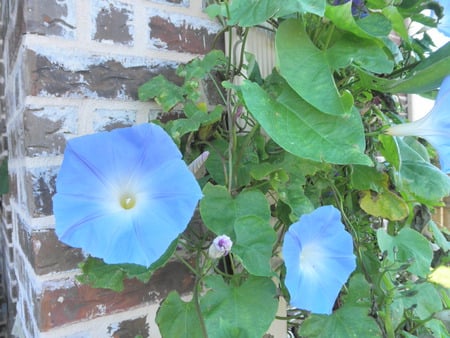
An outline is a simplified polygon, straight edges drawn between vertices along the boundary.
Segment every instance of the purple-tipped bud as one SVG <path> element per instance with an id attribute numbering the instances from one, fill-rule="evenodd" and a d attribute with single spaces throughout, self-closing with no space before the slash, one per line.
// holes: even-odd
<path id="1" fill-rule="evenodd" d="M 230 252 L 232 247 L 233 243 L 230 238 L 226 235 L 220 235 L 215 238 L 210 246 L 208 251 L 209 257 L 214 258 L 212 259 L 217 259 L 226 255 Z"/>

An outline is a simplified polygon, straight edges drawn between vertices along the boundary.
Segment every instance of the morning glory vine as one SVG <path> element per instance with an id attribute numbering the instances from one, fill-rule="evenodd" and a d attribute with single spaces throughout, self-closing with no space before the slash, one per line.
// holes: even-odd
<path id="1" fill-rule="evenodd" d="M 126 278 L 137 278 L 144 283 L 171 258 L 186 264 L 196 285 L 189 296 L 172 291 L 161 303 L 156 320 L 163 337 L 263 337 L 274 320 L 284 320 L 292 337 L 449 337 L 450 293 L 449 289 L 450 231 L 431 216 L 450 194 L 449 161 L 449 135 L 450 43 L 436 49 L 428 32 L 435 28 L 448 35 L 449 5 L 442 1 L 331 1 L 321 0 L 253 1 L 212 1 L 204 11 L 222 24 L 229 53 L 216 49 L 176 69 L 181 82 L 174 84 L 160 74 L 138 88 L 141 101 L 155 100 L 161 107 L 161 114 L 181 110 L 181 117 L 166 122 L 158 121 L 69 140 L 57 182 L 57 192 L 54 198 L 56 232 L 62 242 L 82 249 L 88 257 L 80 266 L 79 282 L 120 291 Z M 261 76 L 258 56 L 246 49 L 251 30 L 263 31 L 273 38 L 277 60 L 270 75 Z M 402 94 L 415 93 L 436 99 L 434 108 L 419 121 L 408 121 Z M 205 99 L 204 88 L 216 88 L 215 100 Z M 423 25 L 418 33 L 409 33 L 407 22 Z M 121 275 L 112 283 L 104 274 Z M 280 313 L 279 304 L 288 304 Z"/>

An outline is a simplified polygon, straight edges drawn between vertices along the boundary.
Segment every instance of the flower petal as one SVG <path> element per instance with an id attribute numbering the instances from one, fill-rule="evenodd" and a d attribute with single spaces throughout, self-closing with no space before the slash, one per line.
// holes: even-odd
<path id="1" fill-rule="evenodd" d="M 450 4 L 447 2 L 446 4 L 442 4 L 440 5 L 444 6 L 444 15 L 443 17 L 438 24 L 438 30 L 440 31 L 447 36 L 450 37 Z M 442 3 L 443 3 L 443 1 L 439 1 Z"/>
<path id="2" fill-rule="evenodd" d="M 150 124 L 141 125 L 77 138 L 69 141 L 65 152 L 65 156 L 57 180 L 57 193 L 53 199 L 56 222 L 56 233 L 62 242 L 81 249 L 96 257 L 102 258 L 107 263 L 133 263 L 148 266 L 157 260 L 186 227 L 202 194 L 197 182 L 185 163 L 181 159 L 181 154 L 174 143 L 161 127 Z M 124 198 L 133 200 L 130 204 L 122 202 Z"/>
<path id="3" fill-rule="evenodd" d="M 291 304 L 299 308 L 314 312 L 327 314 L 331 313 L 332 308 L 342 286 L 356 266 L 351 235 L 346 231 L 340 220 L 340 212 L 332 206 L 324 206 L 307 215 L 303 215 L 298 222 L 292 224 L 285 236 L 282 251 L 287 271 L 285 280 L 285 284 L 289 291 L 291 298 Z"/>
<path id="4" fill-rule="evenodd" d="M 440 87 L 433 109 L 421 119 L 408 123 L 391 126 L 385 133 L 395 136 L 418 136 L 423 138 L 429 142 L 437 151 L 442 171 L 446 173 L 450 173 L 450 87 L 450 76 L 447 76 L 443 81 Z"/>

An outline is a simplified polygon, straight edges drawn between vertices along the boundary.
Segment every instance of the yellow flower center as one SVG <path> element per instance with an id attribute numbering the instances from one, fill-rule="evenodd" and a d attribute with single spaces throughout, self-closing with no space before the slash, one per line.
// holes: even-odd
<path id="1" fill-rule="evenodd" d="M 127 193 L 125 193 L 121 195 L 120 200 L 120 204 L 123 209 L 128 210 L 133 208 L 136 204 L 136 198 L 133 194 Z"/>

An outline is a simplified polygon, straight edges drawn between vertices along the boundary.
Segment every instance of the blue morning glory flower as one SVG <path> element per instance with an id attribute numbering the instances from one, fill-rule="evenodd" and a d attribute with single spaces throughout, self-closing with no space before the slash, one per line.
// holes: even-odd
<path id="1" fill-rule="evenodd" d="M 285 235 L 282 252 L 286 268 L 285 284 L 290 294 L 290 304 L 298 308 L 320 314 L 330 314 L 336 299 L 341 289 L 356 266 L 355 257 L 353 253 L 353 244 L 351 235 L 346 231 L 341 221 L 341 214 L 334 206 L 321 206 L 311 213 L 303 215 L 298 222 L 292 224 Z"/>
<path id="2" fill-rule="evenodd" d="M 363 18 L 367 16 L 369 12 L 368 11 L 367 7 L 365 5 L 365 1 L 361 0 L 334 0 L 332 5 L 341 5 L 346 3 L 350 1 L 352 2 L 351 10 L 353 16 L 359 18 Z"/>
<path id="3" fill-rule="evenodd" d="M 440 19 L 440 20 L 437 27 L 439 31 L 440 31 L 447 36 L 450 37 L 450 3 L 447 2 L 447 4 L 442 4 L 443 8 L 444 6 L 444 11 L 443 13 L 444 15 L 442 19 Z M 442 2 L 444 1 L 439 1 Z"/>
<path id="4" fill-rule="evenodd" d="M 395 136 L 418 136 L 423 138 L 429 142 L 436 150 L 438 154 L 441 168 L 442 171 L 448 174 L 450 173 L 450 76 L 447 76 L 442 83 L 438 94 L 435 101 L 435 104 L 431 111 L 421 119 L 412 122 L 392 126 L 386 130 L 387 134 Z"/>
<path id="5" fill-rule="evenodd" d="M 73 247 L 82 248 L 86 253 L 102 259 L 107 263 L 131 263 L 149 266 L 159 258 L 186 227 L 202 194 L 201 190 L 194 176 L 183 161 L 180 151 L 166 132 L 159 126 L 152 124 L 141 125 L 79 137 L 68 141 L 64 155 L 64 159 L 57 178 L 56 187 L 57 192 L 53 199 L 53 208 L 56 220 L 56 233 L 61 241 Z"/>

